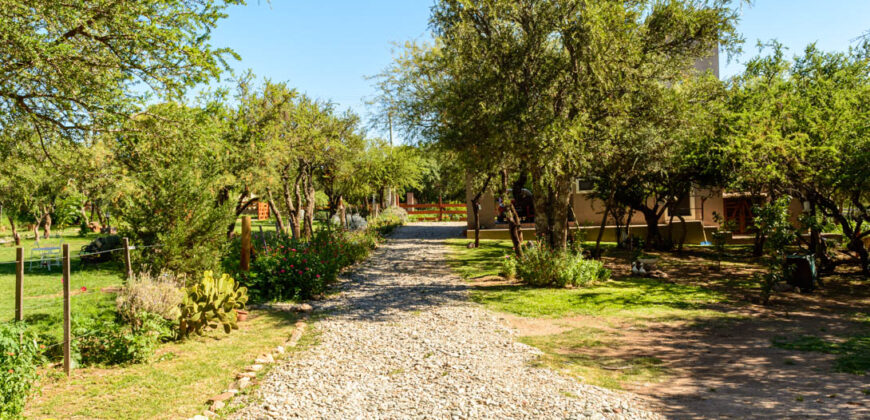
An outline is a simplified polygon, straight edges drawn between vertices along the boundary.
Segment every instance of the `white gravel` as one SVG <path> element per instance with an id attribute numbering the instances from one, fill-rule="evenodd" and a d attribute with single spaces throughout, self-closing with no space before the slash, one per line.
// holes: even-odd
<path id="1" fill-rule="evenodd" d="M 659 419 L 659 415 L 645 410 L 636 397 L 583 384 L 549 370 L 529 365 L 539 353 L 537 349 L 518 343 L 492 313 L 467 300 L 467 287 L 446 266 L 443 239 L 458 234 L 458 224 L 421 224 L 403 226 L 372 257 L 344 279 L 340 296 L 315 304 L 316 310 L 330 314 L 314 326 L 321 333 L 319 345 L 271 372 L 250 400 L 256 402 L 236 412 L 234 418 L 286 418 L 291 417 L 336 419 L 461 418 L 594 418 Z"/>

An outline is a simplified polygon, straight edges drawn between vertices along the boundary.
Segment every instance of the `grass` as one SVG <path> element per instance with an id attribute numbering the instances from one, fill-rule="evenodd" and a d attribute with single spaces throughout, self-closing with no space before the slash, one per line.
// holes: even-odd
<path id="1" fill-rule="evenodd" d="M 157 360 L 152 363 L 109 368 L 87 368 L 75 370 L 71 379 L 46 380 L 41 394 L 29 403 L 25 414 L 29 418 L 94 418 L 98 419 L 123 418 L 188 418 L 206 409 L 206 399 L 225 390 L 239 372 L 259 355 L 268 351 L 289 338 L 296 318 L 291 313 L 272 311 L 252 311 L 248 321 L 240 325 L 240 329 L 228 335 L 216 333 L 184 341 L 165 344 L 158 351 Z M 310 333 L 306 331 L 301 347 L 310 340 Z"/>
<path id="2" fill-rule="evenodd" d="M 521 285 L 496 285 L 479 287 L 471 293 L 471 299 L 490 309 L 526 317 L 551 320 L 558 325 L 558 319 L 575 316 L 599 316 L 606 325 L 632 325 L 639 326 L 652 321 L 688 321 L 694 323 L 716 322 L 734 317 L 711 307 L 728 301 L 728 296 L 705 287 L 661 281 L 656 279 L 629 277 L 578 288 L 538 288 Z M 667 374 L 660 359 L 653 357 L 614 357 L 606 354 L 618 354 L 621 343 L 616 334 L 589 327 L 580 327 L 554 334 L 521 336 L 520 340 L 543 351 L 536 364 L 565 372 L 591 384 L 619 390 L 628 382 L 661 381 Z M 448 240 L 450 264 L 465 280 L 498 275 L 502 256 L 511 252 L 511 242 L 483 240 L 480 248 L 472 249 L 467 248 L 468 239 Z M 603 246 L 606 254 L 622 252 L 608 245 Z"/>
<path id="3" fill-rule="evenodd" d="M 520 341 L 540 349 L 545 353 L 534 363 L 538 365 L 565 372 L 590 384 L 613 389 L 621 389 L 623 383 L 643 381 L 647 382 L 661 380 L 664 376 L 661 359 L 651 357 L 636 357 L 628 359 L 600 355 L 596 349 L 619 346 L 607 338 L 610 334 L 594 328 L 576 328 L 559 334 L 521 337 Z"/>
<path id="4" fill-rule="evenodd" d="M 449 260 L 450 264 L 454 269 L 462 278 L 467 279 L 478 278 L 488 276 L 495 276 L 499 274 L 500 265 L 498 264 L 501 258 L 512 253 L 512 245 L 510 241 L 480 240 L 480 248 L 474 249 L 467 249 L 468 239 L 449 239 L 447 242 L 450 249 Z"/>
<path id="5" fill-rule="evenodd" d="M 817 336 L 805 335 L 790 338 L 784 337 L 777 337 L 772 340 L 774 346 L 783 349 L 811 352 L 817 352 L 837 355 L 834 364 L 835 371 L 861 375 L 870 373 L 870 334 L 859 334 L 844 337 L 840 340 L 828 340 Z"/>
<path id="6" fill-rule="evenodd" d="M 93 234 L 82 237 L 77 236 L 77 229 L 67 229 L 64 233 L 63 241 L 70 245 L 72 258 L 70 287 L 73 294 L 71 306 L 73 317 L 87 317 L 110 316 L 114 306 L 114 295 L 99 292 L 101 288 L 119 285 L 122 281 L 122 265 L 117 262 L 109 262 L 98 265 L 81 266 L 80 260 L 76 259 L 81 247 L 95 239 L 99 235 Z M 58 340 L 62 335 L 62 300 L 63 287 L 61 269 L 55 266 L 50 270 L 35 266 L 31 270 L 25 261 L 24 286 L 24 320 L 38 333 L 50 340 Z M 15 304 L 15 246 L 0 246 L 0 322 L 10 321 L 14 318 Z M 24 250 L 25 260 L 30 259 L 30 249 L 36 245 L 33 240 L 23 239 L 21 245 Z M 41 242 L 41 246 L 56 246 L 60 240 L 52 238 Z"/>
<path id="7" fill-rule="evenodd" d="M 473 300 L 495 310 L 527 317 L 544 317 L 553 318 L 577 315 L 590 315 L 665 320 L 669 319 L 715 317 L 723 314 L 708 309 L 709 305 L 726 302 L 726 296 L 716 291 L 696 286 L 671 283 L 645 278 L 627 278 L 575 289 L 539 288 L 517 285 L 486 287 L 478 289 L 470 295 Z M 500 258 L 511 249 L 510 241 L 481 241 L 481 248 L 470 249 L 465 246 L 468 240 L 450 240 L 450 263 L 462 277 L 468 279 L 497 275 L 500 267 Z"/>

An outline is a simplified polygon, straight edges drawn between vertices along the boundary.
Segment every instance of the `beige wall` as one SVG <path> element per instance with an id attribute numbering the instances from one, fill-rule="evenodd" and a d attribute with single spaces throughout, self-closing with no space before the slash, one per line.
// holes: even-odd
<path id="1" fill-rule="evenodd" d="M 481 209 L 479 213 L 481 228 L 491 228 L 495 227 L 495 219 L 497 214 L 496 201 L 491 191 L 488 191 L 484 194 L 483 194 L 480 200 Z M 467 229 L 474 229 L 474 219 L 471 200 L 473 197 L 474 193 L 471 188 L 471 179 L 470 175 L 466 174 L 466 194 L 467 216 Z"/>

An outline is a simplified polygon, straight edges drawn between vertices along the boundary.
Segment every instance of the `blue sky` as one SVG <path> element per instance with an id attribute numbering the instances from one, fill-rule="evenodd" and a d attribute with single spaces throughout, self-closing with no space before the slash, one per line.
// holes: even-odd
<path id="1" fill-rule="evenodd" d="M 365 117 L 367 113 L 365 100 L 375 94 L 370 82 L 363 77 L 376 74 L 390 63 L 394 43 L 428 38 L 427 21 L 432 0 L 272 0 L 271 4 L 263 0 L 249 0 L 249 5 L 230 8 L 228 19 L 221 21 L 213 36 L 213 45 L 231 47 L 242 56 L 242 61 L 231 63 L 235 70 L 252 69 L 256 75 L 278 81 L 287 81 L 299 90 L 317 98 L 331 100 L 343 108 L 351 108 Z M 739 29 L 746 39 L 744 56 L 733 58 L 729 64 L 726 56 L 721 57 L 721 73 L 724 78 L 742 71 L 742 61 L 757 52 L 756 40 L 780 39 L 794 54 L 800 52 L 808 43 L 815 42 L 824 50 L 844 50 L 860 35 L 870 28 L 870 0 L 755 0 L 752 7 L 743 6 Z"/>

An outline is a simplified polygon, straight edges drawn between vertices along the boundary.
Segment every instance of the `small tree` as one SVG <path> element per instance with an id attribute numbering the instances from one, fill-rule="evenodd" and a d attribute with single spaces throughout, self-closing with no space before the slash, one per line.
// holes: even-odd
<path id="1" fill-rule="evenodd" d="M 754 222 L 757 229 L 765 234 L 766 240 L 764 244 L 764 264 L 766 268 L 766 273 L 755 275 L 761 285 L 761 299 L 763 304 L 768 304 L 775 285 L 780 282 L 785 280 L 789 274 L 786 269 L 785 260 L 787 248 L 795 242 L 797 235 L 796 231 L 789 219 L 789 206 L 790 198 L 785 196 L 761 206 L 756 206 L 753 210 L 756 215 Z"/>

